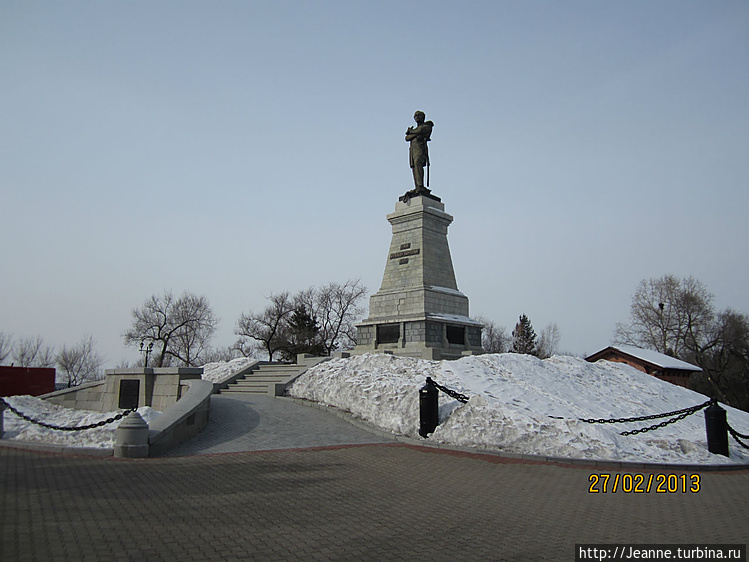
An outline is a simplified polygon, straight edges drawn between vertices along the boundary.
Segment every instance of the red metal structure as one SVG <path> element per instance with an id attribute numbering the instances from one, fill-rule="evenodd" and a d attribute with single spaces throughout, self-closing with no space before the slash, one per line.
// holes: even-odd
<path id="1" fill-rule="evenodd" d="M 28 395 L 37 396 L 45 394 L 54 391 L 56 370 L 53 368 L 37 368 L 4 366 L 0 366 L 0 396 Z"/>

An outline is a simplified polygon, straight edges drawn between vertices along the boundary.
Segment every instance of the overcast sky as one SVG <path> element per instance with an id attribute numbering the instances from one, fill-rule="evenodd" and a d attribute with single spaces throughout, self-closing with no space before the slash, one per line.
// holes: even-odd
<path id="1" fill-rule="evenodd" d="M 694 275 L 716 295 L 715 305 L 749 312 L 749 225 L 749 2 L 737 1 L 386 1 L 152 1 L 104 2 L 3 0 L 0 4 L 0 210 L 0 330 L 17 338 L 39 335 L 58 348 L 92 334 L 109 367 L 139 355 L 122 344 L 133 308 L 165 289 L 206 295 L 221 321 L 214 345 L 230 345 L 239 314 L 263 308 L 268 294 L 359 277 L 374 294 L 380 287 L 392 231 L 385 217 L 412 183 L 404 132 L 419 108 L 435 123 L 431 145 L 431 187 L 454 217 L 448 236 L 459 288 L 470 298 L 471 311 L 512 329 L 520 314 L 528 314 L 538 333 L 551 321 L 559 324 L 562 351 L 592 354 L 610 343 L 615 322 L 626 320 L 633 292 L 642 278 Z"/>

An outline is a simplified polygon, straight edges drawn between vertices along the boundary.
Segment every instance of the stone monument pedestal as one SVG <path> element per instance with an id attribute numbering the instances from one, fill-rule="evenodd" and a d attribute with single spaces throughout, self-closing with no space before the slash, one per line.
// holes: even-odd
<path id="1" fill-rule="evenodd" d="M 186 367 L 167 367 L 163 368 L 136 368 L 106 370 L 105 387 L 102 398 L 102 412 L 135 407 L 149 406 L 162 411 L 176 403 L 187 390 L 186 380 L 201 379 L 203 369 Z"/>
<path id="2" fill-rule="evenodd" d="M 380 291 L 370 297 L 369 317 L 357 325 L 357 345 L 353 353 L 379 352 L 431 359 L 451 359 L 482 352 L 481 341 L 482 324 L 469 318 L 469 298 L 458 290 L 447 238 L 447 228 L 454 218 L 444 211 L 444 204 L 436 197 L 425 194 L 402 198 L 397 202 L 395 211 L 386 217 L 392 226 L 392 240 Z"/>

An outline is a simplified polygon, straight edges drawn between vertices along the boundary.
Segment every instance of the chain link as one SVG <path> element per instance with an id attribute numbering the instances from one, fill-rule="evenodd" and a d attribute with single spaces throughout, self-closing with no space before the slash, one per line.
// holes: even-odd
<path id="1" fill-rule="evenodd" d="M 678 415 L 684 413 L 688 413 L 688 415 L 706 407 L 711 403 L 710 399 L 708 401 L 700 405 L 690 407 L 675 411 L 658 414 L 643 416 L 627 418 L 601 419 L 596 419 L 592 418 L 586 419 L 581 418 L 578 420 L 587 423 L 620 423 L 644 421 L 662 418 L 674 415 Z"/>
<path id="2" fill-rule="evenodd" d="M 624 431 L 619 434 L 625 436 L 630 435 L 634 435 L 645 432 L 658 429 L 681 420 L 685 418 L 694 413 L 695 412 L 685 412 L 673 418 L 657 424 L 647 427 L 640 428 L 636 430 Z"/>
<path id="3" fill-rule="evenodd" d="M 435 386 L 439 390 L 445 393 L 463 403 L 467 403 L 469 401 L 469 397 L 456 391 L 452 390 L 437 383 L 430 377 L 426 377 L 427 384 L 431 384 Z"/>
<path id="4" fill-rule="evenodd" d="M 702 404 L 679 410 L 660 414 L 627 418 L 603 419 L 580 419 L 578 420 L 587 423 L 599 423 L 603 424 L 608 423 L 622 423 L 644 421 L 658 419 L 670 416 L 676 416 L 668 420 L 651 426 L 641 428 L 634 430 L 621 432 L 620 435 L 633 435 L 661 428 L 681 420 L 707 407 L 712 402 L 709 400 Z"/>
<path id="5" fill-rule="evenodd" d="M 729 430 L 730 431 L 737 436 L 744 439 L 749 439 L 749 435 L 745 435 L 740 433 L 733 428 L 727 423 Z"/>
<path id="6" fill-rule="evenodd" d="M 0 401 L 12 412 L 23 419 L 31 423 L 50 429 L 62 431 L 78 431 L 91 429 L 104 426 L 120 419 L 133 412 L 137 411 L 137 408 L 132 408 L 119 413 L 114 416 L 96 423 L 83 426 L 57 426 L 36 420 L 24 414 L 15 408 L 2 398 L 0 398 Z"/>
<path id="7" fill-rule="evenodd" d="M 741 434 L 733 428 L 726 422 L 726 425 L 729 432 L 740 445 L 745 448 L 749 449 L 749 445 L 742 442 L 740 438 L 749 439 L 749 436 Z"/>

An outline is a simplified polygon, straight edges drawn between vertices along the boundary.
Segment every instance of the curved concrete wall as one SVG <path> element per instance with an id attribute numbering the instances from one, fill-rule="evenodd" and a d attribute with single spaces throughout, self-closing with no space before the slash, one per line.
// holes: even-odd
<path id="1" fill-rule="evenodd" d="M 173 405 L 166 410 L 163 414 L 152 421 L 149 427 L 149 456 L 156 456 L 190 438 L 202 430 L 208 422 L 210 406 L 210 398 L 213 391 L 213 382 L 201 379 L 185 380 L 184 382 L 190 389 Z"/>

